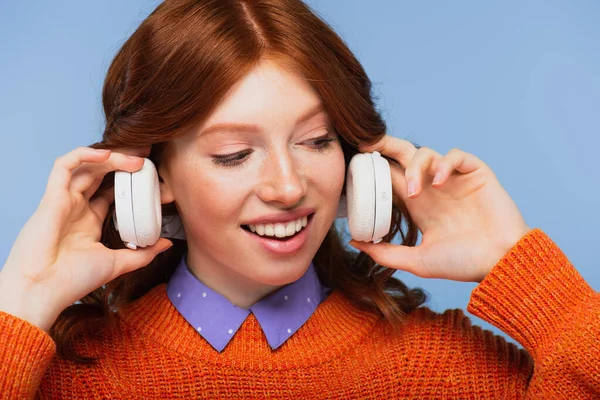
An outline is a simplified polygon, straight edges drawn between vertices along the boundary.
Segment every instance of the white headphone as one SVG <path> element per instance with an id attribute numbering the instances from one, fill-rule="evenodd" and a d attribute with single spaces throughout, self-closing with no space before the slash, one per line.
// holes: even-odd
<path id="1" fill-rule="evenodd" d="M 115 212 L 113 216 L 113 222 L 126 246 L 131 249 L 153 245 L 161 237 L 186 239 L 179 217 L 162 217 L 158 175 L 154 164 L 147 157 L 141 170 L 132 173 L 121 171 L 115 171 Z M 379 243 L 390 230 L 392 210 L 392 188 L 390 167 L 388 161 L 377 152 L 356 154 L 350 161 L 346 178 L 346 195 L 341 198 L 336 218 L 347 217 L 352 238 L 358 241 Z"/>

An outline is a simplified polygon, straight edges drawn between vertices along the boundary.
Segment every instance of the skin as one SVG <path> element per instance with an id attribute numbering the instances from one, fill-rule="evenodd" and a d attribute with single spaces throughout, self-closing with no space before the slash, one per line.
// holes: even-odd
<path id="1" fill-rule="evenodd" d="M 304 79 L 269 61 L 263 61 L 232 88 L 218 107 L 202 125 L 180 138 L 171 142 L 158 172 L 165 182 L 161 184 L 161 202 L 168 203 L 175 201 L 183 223 L 188 243 L 187 263 L 192 273 L 205 284 L 226 297 L 238 306 L 248 307 L 269 293 L 300 278 L 306 271 L 335 218 L 345 174 L 344 157 L 337 135 L 324 108 L 299 124 L 298 119 L 322 104 L 319 96 Z M 311 206 L 315 211 L 309 238 L 301 250 L 295 254 L 282 256 L 267 253 L 240 225 L 262 216 L 298 208 Z M 215 163 L 215 156 L 247 152 L 252 151 L 236 165 L 228 166 Z M 215 131 L 212 126 L 226 124 L 257 125 L 257 131 L 223 128 Z M 325 135 L 332 140 L 319 152 L 318 140 Z"/>
<path id="2" fill-rule="evenodd" d="M 422 234 L 421 245 L 410 247 L 385 243 L 373 244 L 351 241 L 351 245 L 367 253 L 378 263 L 394 269 L 403 270 L 425 278 L 434 278 L 468 282 L 482 282 L 498 261 L 524 236 L 531 230 L 524 220 L 516 205 L 500 184 L 492 170 L 476 156 L 457 149 L 452 149 L 444 156 L 427 147 L 417 149 L 409 141 L 386 136 L 372 146 L 360 146 L 360 152 L 378 151 L 392 159 L 391 168 L 393 190 L 404 201 L 411 216 Z"/>
<path id="3" fill-rule="evenodd" d="M 300 277 L 305 271 L 333 221 L 343 182 L 343 157 L 337 141 L 325 152 L 316 151 L 314 138 L 324 135 L 328 125 L 326 114 L 300 125 L 294 123 L 297 117 L 318 102 L 318 97 L 302 79 L 273 65 L 263 64 L 238 84 L 206 123 L 211 124 L 219 121 L 253 123 L 259 126 L 259 132 L 245 135 L 217 134 L 211 139 L 192 134 L 174 142 L 159 171 L 165 181 L 161 188 L 163 202 L 177 201 L 190 245 L 189 264 L 199 278 L 240 305 L 250 304 L 267 293 Z M 56 159 L 40 204 L 19 234 L 0 273 L 0 310 L 25 320 L 48 332 L 61 311 L 93 290 L 123 274 L 143 267 L 172 244 L 162 237 L 155 245 L 135 250 L 106 248 L 100 241 L 102 226 L 114 197 L 112 190 L 94 195 L 106 173 L 117 170 L 136 172 L 150 152 L 149 147 L 102 152 L 81 146 Z M 384 135 L 376 144 L 358 147 L 361 152 L 378 151 L 390 159 L 393 191 L 406 203 L 408 211 L 423 235 L 422 243 L 414 248 L 380 242 L 376 245 L 351 241 L 351 245 L 366 252 L 379 264 L 425 277 L 480 283 L 504 255 L 530 230 L 513 201 L 502 187 L 489 167 L 473 155 L 454 148 L 444 156 L 426 147 L 417 149 L 408 141 Z M 315 208 L 314 228 L 304 249 L 294 256 L 274 258 L 258 251 L 243 238 L 240 223 L 264 214 L 306 205 Z M 243 166 L 229 169 L 212 163 L 214 155 L 237 152 L 245 149 L 253 150 Z"/>

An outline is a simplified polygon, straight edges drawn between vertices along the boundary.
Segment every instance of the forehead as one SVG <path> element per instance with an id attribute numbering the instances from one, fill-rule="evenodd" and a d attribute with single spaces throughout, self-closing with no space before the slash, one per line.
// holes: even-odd
<path id="1" fill-rule="evenodd" d="M 204 123 L 203 127 L 222 122 L 257 123 L 263 123 L 268 122 L 269 118 L 286 118 L 295 119 L 305 112 L 321 103 L 320 98 L 312 86 L 301 76 L 290 69 L 283 67 L 272 61 L 261 61 L 258 65 L 233 86 L 219 105 Z"/>

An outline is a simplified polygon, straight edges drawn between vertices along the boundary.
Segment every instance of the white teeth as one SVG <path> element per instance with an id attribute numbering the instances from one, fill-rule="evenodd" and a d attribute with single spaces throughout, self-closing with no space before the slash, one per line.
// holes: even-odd
<path id="1" fill-rule="evenodd" d="M 281 238 L 286 236 L 286 228 L 283 224 L 279 224 L 279 223 L 274 225 L 274 233 L 276 237 Z"/>
<path id="2" fill-rule="evenodd" d="M 296 228 L 295 230 L 296 223 L 294 222 L 290 222 L 292 223 L 288 223 L 285 228 L 285 236 L 291 236 L 295 234 L 296 232 Z"/>
<path id="3" fill-rule="evenodd" d="M 270 236 L 274 236 L 274 226 L 271 224 L 266 224 L 265 227 L 265 235 Z"/>
<path id="4" fill-rule="evenodd" d="M 304 228 L 307 224 L 307 218 L 306 216 L 287 223 L 265 224 L 248 225 L 249 229 L 254 232 L 261 236 L 274 236 L 280 238 L 292 236 Z"/>
<path id="5" fill-rule="evenodd" d="M 262 236 L 265 234 L 265 226 L 263 225 L 256 225 L 255 227 L 254 225 L 257 234 L 258 233 L 261 237 Z M 252 230 L 253 225 L 250 225 L 250 226 Z"/>

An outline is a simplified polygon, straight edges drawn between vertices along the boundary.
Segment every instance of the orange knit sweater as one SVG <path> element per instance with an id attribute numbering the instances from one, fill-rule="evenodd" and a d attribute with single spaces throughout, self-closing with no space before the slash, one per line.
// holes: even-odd
<path id="1" fill-rule="evenodd" d="M 556 245 L 540 229 L 527 233 L 496 265 L 486 279 L 473 290 L 468 307 L 470 312 L 494 324 L 522 344 L 526 351 L 476 326 L 458 309 L 439 314 L 422 307 L 409 316 L 403 329 L 395 333 L 377 316 L 354 308 L 340 292 L 334 291 L 318 308 L 305 325 L 276 351 L 270 349 L 256 320 L 250 315 L 225 350 L 219 354 L 190 326 L 169 302 L 163 284 L 123 311 L 122 324 L 113 326 L 97 337 L 82 339 L 77 348 L 86 354 L 104 356 L 96 366 L 79 366 L 56 357 L 54 342 L 47 334 L 26 322 L 0 312 L 0 398 L 22 399 L 38 397 L 46 399 L 97 398 L 110 399 L 216 398 L 243 399 L 282 398 L 299 399 L 322 398 L 508 399 L 519 398 L 552 399 L 600 399 L 600 295 L 586 283 Z"/>

